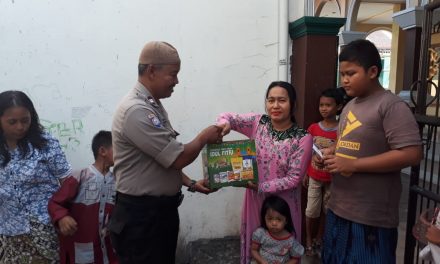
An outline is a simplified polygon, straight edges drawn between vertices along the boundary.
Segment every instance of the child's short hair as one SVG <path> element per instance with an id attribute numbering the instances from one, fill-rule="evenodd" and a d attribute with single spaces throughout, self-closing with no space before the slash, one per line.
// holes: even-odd
<path id="1" fill-rule="evenodd" d="M 277 196 L 267 196 L 263 202 L 263 203 L 260 215 L 261 224 L 263 228 L 267 230 L 268 229 L 266 224 L 265 217 L 268 210 L 271 209 L 278 212 L 286 218 L 286 224 L 285 228 L 288 232 L 296 234 L 295 230 L 293 226 L 291 215 L 290 208 L 287 202 L 283 199 Z"/>
<path id="2" fill-rule="evenodd" d="M 110 131 L 101 130 L 93 137 L 92 142 L 92 149 L 95 160 L 98 156 L 99 152 L 99 148 L 102 147 L 107 148 L 112 146 L 112 136 Z"/>
<path id="3" fill-rule="evenodd" d="M 336 88 L 330 88 L 323 91 L 322 92 L 320 96 L 321 97 L 326 97 L 335 99 L 336 105 L 343 105 L 344 101 L 344 94 L 342 94 L 341 90 L 340 90 Z"/>
<path id="4" fill-rule="evenodd" d="M 378 51 L 375 45 L 371 42 L 363 39 L 359 39 L 351 42 L 344 46 L 343 46 L 339 56 L 339 62 L 348 61 L 348 62 L 357 63 L 361 66 L 367 71 L 371 66 L 376 66 L 378 69 L 377 77 L 379 77 L 382 69 L 382 65 L 380 56 Z"/>

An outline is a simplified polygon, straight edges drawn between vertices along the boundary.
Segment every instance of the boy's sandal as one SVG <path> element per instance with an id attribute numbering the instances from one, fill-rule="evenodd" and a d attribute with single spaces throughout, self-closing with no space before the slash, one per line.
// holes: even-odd
<path id="1" fill-rule="evenodd" d="M 314 251 L 312 246 L 308 247 L 306 247 L 305 250 L 305 255 L 308 256 L 312 256 L 314 255 Z"/>

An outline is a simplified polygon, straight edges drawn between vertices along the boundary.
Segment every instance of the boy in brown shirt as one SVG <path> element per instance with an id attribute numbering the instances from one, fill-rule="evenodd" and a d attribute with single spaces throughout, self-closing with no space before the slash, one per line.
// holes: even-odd
<path id="1" fill-rule="evenodd" d="M 324 163 L 328 170 L 334 174 L 331 191 L 322 256 L 323 263 L 396 263 L 395 253 L 397 244 L 398 208 L 401 190 L 400 170 L 405 167 L 418 164 L 422 158 L 421 141 L 417 124 L 408 106 L 398 97 L 382 87 L 378 79 L 382 68 L 379 54 L 374 44 L 366 40 L 356 40 L 343 47 L 339 56 L 341 81 L 347 95 L 354 97 L 345 107 L 341 115 L 338 131 L 338 140 L 335 148 L 325 150 Z"/>

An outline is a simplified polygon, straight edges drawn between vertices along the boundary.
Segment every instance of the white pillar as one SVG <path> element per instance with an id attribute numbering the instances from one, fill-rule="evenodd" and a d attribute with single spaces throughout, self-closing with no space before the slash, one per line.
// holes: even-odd
<path id="1" fill-rule="evenodd" d="M 278 59 L 278 80 L 283 81 L 287 81 L 288 75 L 288 65 L 289 43 L 289 27 L 288 29 L 289 23 L 289 7 L 288 0 L 278 0 Z"/>

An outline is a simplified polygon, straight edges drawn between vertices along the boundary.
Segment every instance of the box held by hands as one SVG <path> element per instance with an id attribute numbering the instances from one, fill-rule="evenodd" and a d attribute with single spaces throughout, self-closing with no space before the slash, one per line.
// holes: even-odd
<path id="1" fill-rule="evenodd" d="M 248 183 L 250 181 L 256 184 L 258 183 L 258 171 L 256 157 L 256 149 L 254 140 L 237 140 L 235 141 L 228 141 L 218 144 L 209 144 L 203 149 L 202 153 L 203 169 L 204 177 L 208 180 L 209 188 L 214 189 L 228 186 L 245 187 Z"/>

